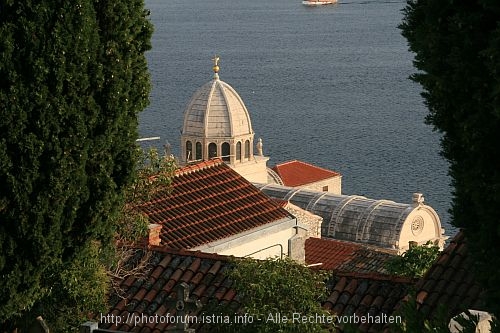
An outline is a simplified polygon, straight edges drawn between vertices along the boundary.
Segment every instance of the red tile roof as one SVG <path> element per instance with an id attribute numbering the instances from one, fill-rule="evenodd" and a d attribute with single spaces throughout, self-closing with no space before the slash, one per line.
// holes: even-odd
<path id="1" fill-rule="evenodd" d="M 308 238 L 305 243 L 305 260 L 307 265 L 314 265 L 319 263 L 323 264 L 318 268 L 332 270 L 336 269 L 345 262 L 351 259 L 357 250 L 361 249 L 361 245 L 353 243 L 336 241 L 336 240 L 313 238 Z"/>
<path id="2" fill-rule="evenodd" d="M 276 165 L 272 169 L 279 175 L 283 182 L 285 186 L 289 186 L 293 187 L 300 186 L 312 183 L 334 177 L 340 176 L 340 174 L 336 172 L 312 165 L 301 161 L 295 160 Z"/>
<path id="3" fill-rule="evenodd" d="M 237 309 L 240 307 L 235 290 L 231 288 L 232 282 L 226 277 L 225 272 L 230 266 L 230 257 L 207 253 L 170 249 L 163 247 L 152 247 L 152 256 L 150 260 L 150 269 L 142 276 L 131 276 L 121 281 L 119 288 L 123 291 L 122 295 L 114 294 L 110 300 L 111 308 L 107 314 L 121 318 L 121 322 L 103 320 L 101 316 L 96 316 L 100 328 L 129 332 L 156 333 L 164 332 L 168 329 L 175 327 L 174 323 L 155 321 L 148 322 L 141 320 L 135 325 L 134 318 L 140 319 L 143 315 L 150 316 L 176 315 L 176 303 L 167 301 L 176 299 L 177 288 L 184 282 L 190 286 L 189 295 L 191 299 L 200 300 L 203 304 L 207 304 L 209 300 Z M 135 258 L 131 258 L 131 262 L 136 261 L 145 254 L 139 249 Z M 200 322 L 189 326 L 197 331 L 204 325 Z M 193 311 L 190 315 L 196 316 L 200 314 L 202 309 Z M 133 318 L 127 322 L 127 318 Z"/>
<path id="4" fill-rule="evenodd" d="M 148 216 L 150 223 L 162 224 L 161 244 L 173 248 L 192 248 L 237 234 L 247 230 L 291 216 L 287 211 L 275 203 L 244 178 L 220 160 L 217 159 L 187 166 L 178 170 L 173 180 L 172 191 L 168 193 L 164 192 L 158 194 L 148 203 L 143 206 L 143 210 Z"/>
<path id="5" fill-rule="evenodd" d="M 124 292 L 119 296 L 115 294 L 110 300 L 111 308 L 107 314 L 122 317 L 121 324 L 107 322 L 98 316 L 100 328 L 118 330 L 126 332 L 157 333 L 163 332 L 168 328 L 172 328 L 174 324 L 139 321 L 136 326 L 125 322 L 127 317 L 136 316 L 157 316 L 175 315 L 176 309 L 175 302 L 170 301 L 176 299 L 176 289 L 183 282 L 190 286 L 190 299 L 199 300 L 204 306 L 209 302 L 228 306 L 234 313 L 241 308 L 240 298 L 232 286 L 232 281 L 227 278 L 225 272 L 230 269 L 232 264 L 231 257 L 190 251 L 169 249 L 164 247 L 151 247 L 152 255 L 150 259 L 150 269 L 141 276 L 132 276 L 121 281 L 119 287 Z M 330 293 L 323 307 L 336 315 L 367 315 L 376 316 L 382 314 L 391 314 L 393 308 L 407 293 L 412 283 L 409 279 L 378 274 L 344 273 L 335 273 L 327 283 Z M 379 328 L 376 324 L 364 325 L 358 326 L 362 332 L 370 332 Z M 197 331 L 209 331 L 209 327 L 200 323 L 195 323 L 189 326 Z M 136 262 L 145 254 L 138 250 L 136 257 L 132 258 L 130 262 Z M 197 316 L 203 312 L 204 308 L 191 312 L 190 315 Z"/>
<path id="6" fill-rule="evenodd" d="M 345 272 L 369 273 L 374 272 L 383 274 L 387 274 L 385 267 L 386 262 L 396 255 L 387 251 L 382 251 L 369 247 L 360 244 L 344 241 L 330 239 L 308 238 L 305 243 L 305 260 L 307 265 L 314 265 L 315 268 Z M 321 263 L 320 266 L 315 264 Z"/>
<path id="7" fill-rule="evenodd" d="M 448 315 L 453 316 L 462 312 L 467 309 L 484 310 L 483 300 L 485 291 L 475 280 L 474 275 L 472 258 L 468 255 L 467 244 L 467 240 L 463 231 L 460 231 L 441 254 L 433 265 L 421 280 L 416 284 L 416 297 L 417 301 L 420 305 L 419 310 L 426 318 L 430 318 L 439 312 L 440 305 L 444 305 L 448 311 Z"/>
<path id="8" fill-rule="evenodd" d="M 271 198 L 275 203 L 281 207 L 285 208 L 291 203 L 288 201 L 275 198 Z"/>
<path id="9" fill-rule="evenodd" d="M 380 332 L 384 329 L 383 316 L 388 316 L 392 314 L 394 309 L 405 297 L 414 283 L 411 279 L 403 277 L 399 277 L 377 274 L 367 274 L 353 273 L 349 274 L 335 273 L 330 282 L 330 288 L 331 292 L 323 307 L 329 311 L 340 316 L 358 316 L 358 330 L 361 332 Z M 365 318 L 363 323 L 360 319 L 361 315 Z M 342 331 L 342 324 L 338 329 Z M 376 318 L 379 318 L 378 323 Z"/>

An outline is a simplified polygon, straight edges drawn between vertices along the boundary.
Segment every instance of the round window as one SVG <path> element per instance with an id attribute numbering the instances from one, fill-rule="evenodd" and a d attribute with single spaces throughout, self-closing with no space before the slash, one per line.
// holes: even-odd
<path id="1" fill-rule="evenodd" d="M 424 219 L 420 216 L 418 216 L 414 218 L 411 224 L 411 229 L 413 234 L 416 235 L 420 234 L 422 232 L 424 225 Z"/>

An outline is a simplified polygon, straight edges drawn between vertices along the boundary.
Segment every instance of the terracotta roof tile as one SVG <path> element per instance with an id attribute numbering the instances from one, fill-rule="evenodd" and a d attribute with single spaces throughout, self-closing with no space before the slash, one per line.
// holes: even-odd
<path id="1" fill-rule="evenodd" d="M 293 187 L 300 186 L 312 183 L 334 177 L 340 176 L 340 174 L 336 172 L 312 165 L 301 161 L 295 160 L 276 165 L 272 169 L 279 175 L 283 182 L 285 186 L 289 186 Z"/>
<path id="2" fill-rule="evenodd" d="M 127 280 L 122 282 L 120 286 L 124 291 L 123 299 L 119 297 L 111 297 L 112 303 L 109 313 L 126 318 L 127 313 L 134 313 L 138 315 L 157 315 L 175 314 L 175 299 L 176 289 L 184 280 L 190 287 L 190 297 L 199 300 L 204 304 L 213 301 L 230 306 L 236 313 L 240 308 L 240 298 L 232 287 L 232 281 L 227 278 L 226 273 L 232 264 L 229 257 L 199 252 L 171 249 L 163 247 L 152 247 L 153 254 L 150 260 L 156 263 L 144 276 L 135 277 L 133 281 Z M 408 288 L 413 283 L 409 279 L 374 273 L 344 273 L 336 272 L 327 283 L 330 294 L 323 305 L 328 310 L 339 315 L 353 314 L 364 315 L 368 313 L 374 316 L 384 312 L 390 313 L 392 307 L 408 293 Z M 143 331 L 160 332 L 170 329 L 174 325 L 166 323 L 143 324 L 133 327 L 124 323 L 113 325 L 109 323 L 100 323 L 100 327 L 128 332 L 139 332 Z M 370 332 L 380 328 L 376 323 L 359 327 L 362 332 Z M 197 331 L 207 329 L 201 323 L 190 326 Z"/>
<path id="3" fill-rule="evenodd" d="M 412 279 L 379 274 L 347 273 L 341 273 L 339 272 L 334 274 L 330 283 L 332 292 L 325 303 L 323 307 L 338 315 L 350 315 L 354 313 L 359 316 L 366 316 L 368 313 L 373 316 L 378 316 L 383 313 L 392 314 L 394 308 L 407 294 L 413 283 Z M 360 324 L 357 329 L 361 332 L 380 332 L 383 328 L 383 324 L 372 323 Z"/>
<path id="4" fill-rule="evenodd" d="M 147 276 L 135 277 L 133 282 L 128 279 L 120 287 L 124 289 L 126 299 L 116 298 L 112 308 L 109 312 L 115 315 L 125 316 L 129 313 L 152 315 L 175 314 L 175 302 L 168 306 L 166 301 L 174 295 L 176 288 L 182 281 L 190 285 L 192 291 L 197 290 L 199 294 L 191 293 L 192 297 L 203 298 L 212 298 L 206 293 L 214 293 L 215 297 L 222 298 L 226 302 L 231 302 L 235 297 L 235 293 L 224 274 L 224 267 L 230 265 L 228 257 L 212 254 L 208 254 L 153 247 L 154 252 L 151 261 L 157 261 L 156 266 L 152 267 Z M 144 324 L 140 327 L 131 327 L 125 324 L 115 325 L 101 323 L 101 328 L 109 328 L 127 332 L 132 331 L 140 332 L 145 331 L 163 331 L 173 325 L 164 323 L 150 324 Z M 203 284 L 209 282 L 209 286 Z M 209 291 L 211 286 L 213 290 Z"/>
<path id="5" fill-rule="evenodd" d="M 458 314 L 467 309 L 473 309 L 482 310 L 484 290 L 474 279 L 474 271 L 471 269 L 472 265 L 472 258 L 467 255 L 467 242 L 464 231 L 460 231 L 440 255 L 436 261 L 423 278 L 416 284 L 416 299 L 420 306 L 419 310 L 428 317 L 436 315 L 440 304 L 445 304 L 447 308 L 449 317 Z"/>
<path id="6" fill-rule="evenodd" d="M 365 307 L 368 307 L 373 301 L 373 296 L 369 294 L 366 294 L 361 301 L 360 304 L 361 305 Z"/>
<path id="7" fill-rule="evenodd" d="M 284 208 L 290 204 L 289 201 L 285 200 L 278 199 L 276 198 L 271 198 L 275 203 Z"/>
<path id="8" fill-rule="evenodd" d="M 315 265 L 314 268 L 347 272 L 372 273 L 370 272 L 385 274 L 387 273 L 385 266 L 386 262 L 395 256 L 395 254 L 385 251 L 357 243 L 330 239 L 308 238 L 305 244 L 305 260 L 307 265 Z"/>
<path id="9" fill-rule="evenodd" d="M 152 200 L 141 207 L 148 217 L 150 222 L 162 225 L 162 229 L 160 237 L 162 245 L 172 248 L 187 249 L 229 237 L 247 230 L 291 216 L 288 212 L 266 196 L 245 179 L 220 160 L 217 159 L 187 166 L 178 170 L 174 178 L 171 191 L 158 193 Z"/>

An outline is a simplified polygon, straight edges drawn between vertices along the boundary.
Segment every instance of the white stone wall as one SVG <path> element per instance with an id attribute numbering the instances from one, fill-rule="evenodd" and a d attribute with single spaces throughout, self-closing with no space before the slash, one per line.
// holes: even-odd
<path id="1" fill-rule="evenodd" d="M 408 250 L 410 241 L 415 242 L 419 245 L 423 245 L 429 241 L 437 242 L 442 251 L 446 239 L 443 235 L 444 230 L 442 230 L 438 215 L 428 206 L 423 205 L 418 207 L 417 207 L 408 215 L 403 224 L 400 234 L 398 248 L 400 254 Z"/>
<path id="2" fill-rule="evenodd" d="M 259 238 L 249 242 L 232 247 L 222 251 L 216 252 L 222 255 L 232 255 L 236 257 L 251 257 L 257 259 L 265 259 L 277 257 L 282 257 L 281 252 L 283 250 L 283 256 L 288 255 L 289 250 L 288 247 L 288 240 L 295 235 L 295 228 L 289 228 L 289 229 L 278 232 L 266 234 Z"/>
<path id="3" fill-rule="evenodd" d="M 298 186 L 301 188 L 308 189 L 316 191 L 322 191 L 334 194 L 339 195 L 341 195 L 341 180 L 342 176 L 337 176 L 326 179 L 301 186 Z M 327 191 L 323 190 L 326 186 L 328 189 Z"/>
<path id="4" fill-rule="evenodd" d="M 280 257 L 288 255 L 289 251 L 289 240 L 297 233 L 296 229 L 297 221 L 295 218 L 287 218 L 262 226 L 258 227 L 236 235 L 214 242 L 191 249 L 211 253 L 217 253 L 223 255 L 231 255 L 237 257 L 245 257 L 247 256 L 258 259 L 265 259 L 275 257 Z"/>
<path id="5" fill-rule="evenodd" d="M 321 238 L 321 225 L 323 221 L 323 218 L 317 215 L 311 213 L 295 205 L 288 203 L 284 208 L 294 216 L 296 217 L 299 224 L 307 227 L 307 231 L 306 238 L 312 237 L 317 238 Z"/>
<path id="6" fill-rule="evenodd" d="M 267 162 L 269 159 L 268 157 L 254 156 L 250 161 L 246 161 L 242 163 L 229 164 L 230 167 L 237 172 L 242 176 L 249 181 L 253 183 L 267 183 L 268 179 L 267 170 Z"/>

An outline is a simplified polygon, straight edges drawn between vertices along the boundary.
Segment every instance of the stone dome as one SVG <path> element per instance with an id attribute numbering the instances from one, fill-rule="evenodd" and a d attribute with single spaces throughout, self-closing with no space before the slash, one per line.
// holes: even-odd
<path id="1" fill-rule="evenodd" d="M 243 101 L 236 91 L 228 84 L 219 79 L 219 58 L 217 54 L 213 59 L 214 63 L 213 69 L 214 73 L 213 79 L 198 89 L 192 97 L 184 113 L 184 120 L 181 135 L 181 149 L 180 164 L 187 164 L 199 161 L 207 161 L 218 157 L 250 182 L 268 182 L 267 162 L 269 158 L 263 155 L 262 140 L 257 144 L 258 155 L 254 156 L 254 134 L 251 124 L 249 113 Z"/>
<path id="2" fill-rule="evenodd" d="M 238 93 L 228 84 L 220 80 L 216 74 L 214 79 L 204 85 L 194 94 L 185 111 L 182 133 L 183 136 L 210 138 L 233 138 L 253 134 L 250 117 L 245 105 Z"/>

